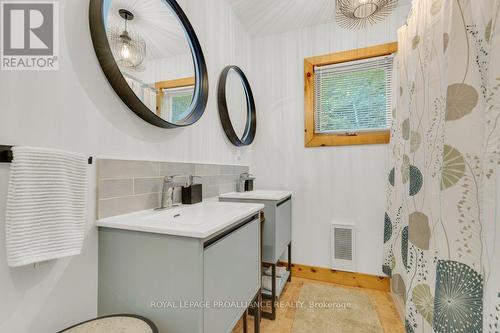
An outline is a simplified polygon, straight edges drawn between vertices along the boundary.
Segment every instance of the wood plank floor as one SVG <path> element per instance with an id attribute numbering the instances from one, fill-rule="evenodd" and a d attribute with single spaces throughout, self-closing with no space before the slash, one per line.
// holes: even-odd
<path id="1" fill-rule="evenodd" d="M 371 299 L 375 307 L 385 333 L 405 333 L 404 326 L 399 316 L 394 303 L 390 294 L 386 292 L 368 289 L 364 289 L 353 287 L 347 287 L 339 285 L 334 285 L 342 288 L 355 289 L 364 293 Z M 295 314 L 295 308 L 286 306 L 277 310 L 277 317 L 275 321 L 271 321 L 266 319 L 262 319 L 261 328 L 261 333 L 291 333 Z M 293 278 L 291 283 L 288 284 L 280 300 L 284 304 L 292 304 L 298 300 L 301 288 L 306 283 L 311 283 L 331 285 L 334 284 L 299 278 Z M 248 316 L 248 321 L 249 333 L 253 332 L 253 317 Z M 232 332 L 237 333 L 243 332 L 242 325 L 242 321 L 241 320 Z M 300 332 L 303 333 L 318 333 L 316 332 Z M 348 333 L 355 333 L 353 332 L 345 332 Z"/>

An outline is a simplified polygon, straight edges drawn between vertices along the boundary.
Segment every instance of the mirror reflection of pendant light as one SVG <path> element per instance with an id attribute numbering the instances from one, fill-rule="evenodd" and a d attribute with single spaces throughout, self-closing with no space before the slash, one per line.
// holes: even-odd
<path id="1" fill-rule="evenodd" d="M 342 27 L 348 29 L 358 29 L 368 27 L 366 26 L 375 24 L 385 19 L 398 5 L 398 0 L 336 0 L 336 22 Z"/>
<path id="2" fill-rule="evenodd" d="M 127 22 L 133 20 L 134 16 L 130 11 L 124 9 L 120 9 L 119 14 L 124 20 L 124 30 L 114 27 L 108 32 L 108 38 L 113 55 L 117 63 L 121 66 L 129 68 L 138 68 L 144 60 L 146 56 L 146 42 L 137 34 L 127 30 Z"/>

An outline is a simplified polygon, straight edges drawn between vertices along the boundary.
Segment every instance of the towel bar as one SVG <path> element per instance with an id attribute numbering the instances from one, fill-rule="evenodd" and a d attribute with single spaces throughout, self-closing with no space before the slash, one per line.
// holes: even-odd
<path id="1" fill-rule="evenodd" d="M 11 163 L 13 158 L 13 154 L 11 149 L 12 147 L 13 146 L 5 145 L 0 145 L 0 163 Z M 93 164 L 93 158 L 92 156 L 88 158 L 88 165 Z"/>

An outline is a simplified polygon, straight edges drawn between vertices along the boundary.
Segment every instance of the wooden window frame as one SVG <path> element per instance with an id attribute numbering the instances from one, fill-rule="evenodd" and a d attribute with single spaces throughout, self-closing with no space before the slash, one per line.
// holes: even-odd
<path id="1" fill-rule="evenodd" d="M 390 140 L 390 130 L 384 131 L 358 133 L 353 135 L 347 134 L 325 134 L 315 133 L 314 90 L 315 75 L 314 70 L 314 66 L 322 66 L 377 57 L 389 55 L 398 51 L 398 42 L 394 42 L 370 47 L 344 51 L 326 55 L 312 57 L 304 59 L 304 75 L 305 119 L 305 147 L 335 146 L 350 145 L 373 144 L 387 144 Z"/>
<path id="2" fill-rule="evenodd" d="M 161 114 L 161 108 L 160 108 L 162 101 L 162 90 L 165 89 L 181 88 L 184 87 L 195 86 L 196 81 L 194 76 L 188 77 L 171 80 L 164 81 L 160 81 L 155 83 L 155 87 L 158 91 L 156 97 L 156 112 L 159 117 Z"/>

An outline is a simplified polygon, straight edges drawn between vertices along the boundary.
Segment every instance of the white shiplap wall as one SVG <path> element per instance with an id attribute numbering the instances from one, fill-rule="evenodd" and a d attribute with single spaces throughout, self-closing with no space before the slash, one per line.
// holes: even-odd
<path id="1" fill-rule="evenodd" d="M 252 82 L 258 110 L 258 130 L 253 152 L 252 172 L 257 176 L 257 188 L 294 190 L 293 216 L 293 262 L 325 267 L 330 267 L 330 222 L 353 223 L 357 226 L 357 271 L 372 274 L 381 274 L 383 234 L 383 221 L 385 204 L 387 145 L 369 145 L 345 147 L 304 148 L 304 111 L 303 60 L 307 57 L 395 41 L 397 28 L 405 22 L 409 7 L 404 5 L 385 21 L 368 29 L 351 31 L 339 28 L 335 22 L 254 39 L 252 46 Z"/>
<path id="2" fill-rule="evenodd" d="M 0 77 L 0 144 L 44 146 L 79 152 L 98 157 L 236 164 L 247 164 L 251 158 L 251 148 L 237 149 L 228 142 L 221 128 L 216 103 L 216 86 L 219 73 L 227 63 L 237 63 L 248 72 L 250 64 L 250 38 L 225 0 L 183 0 L 181 4 L 187 12 L 201 42 L 207 62 L 210 79 L 210 94 L 208 106 L 204 115 L 196 125 L 184 129 L 168 130 L 152 127 L 127 109 L 109 86 L 99 66 L 92 47 L 88 25 L 88 1 L 60 1 L 60 70 L 53 72 L 1 72 Z M 17 333 L 53 333 L 69 325 L 95 316 L 97 304 L 97 233 L 94 225 L 95 209 L 95 164 L 89 168 L 87 235 L 82 255 L 59 260 L 34 268 L 30 266 L 13 269 L 8 268 L 5 257 L 4 227 L 5 202 L 9 169 L 9 165 L 0 165 L 0 332 Z"/>

